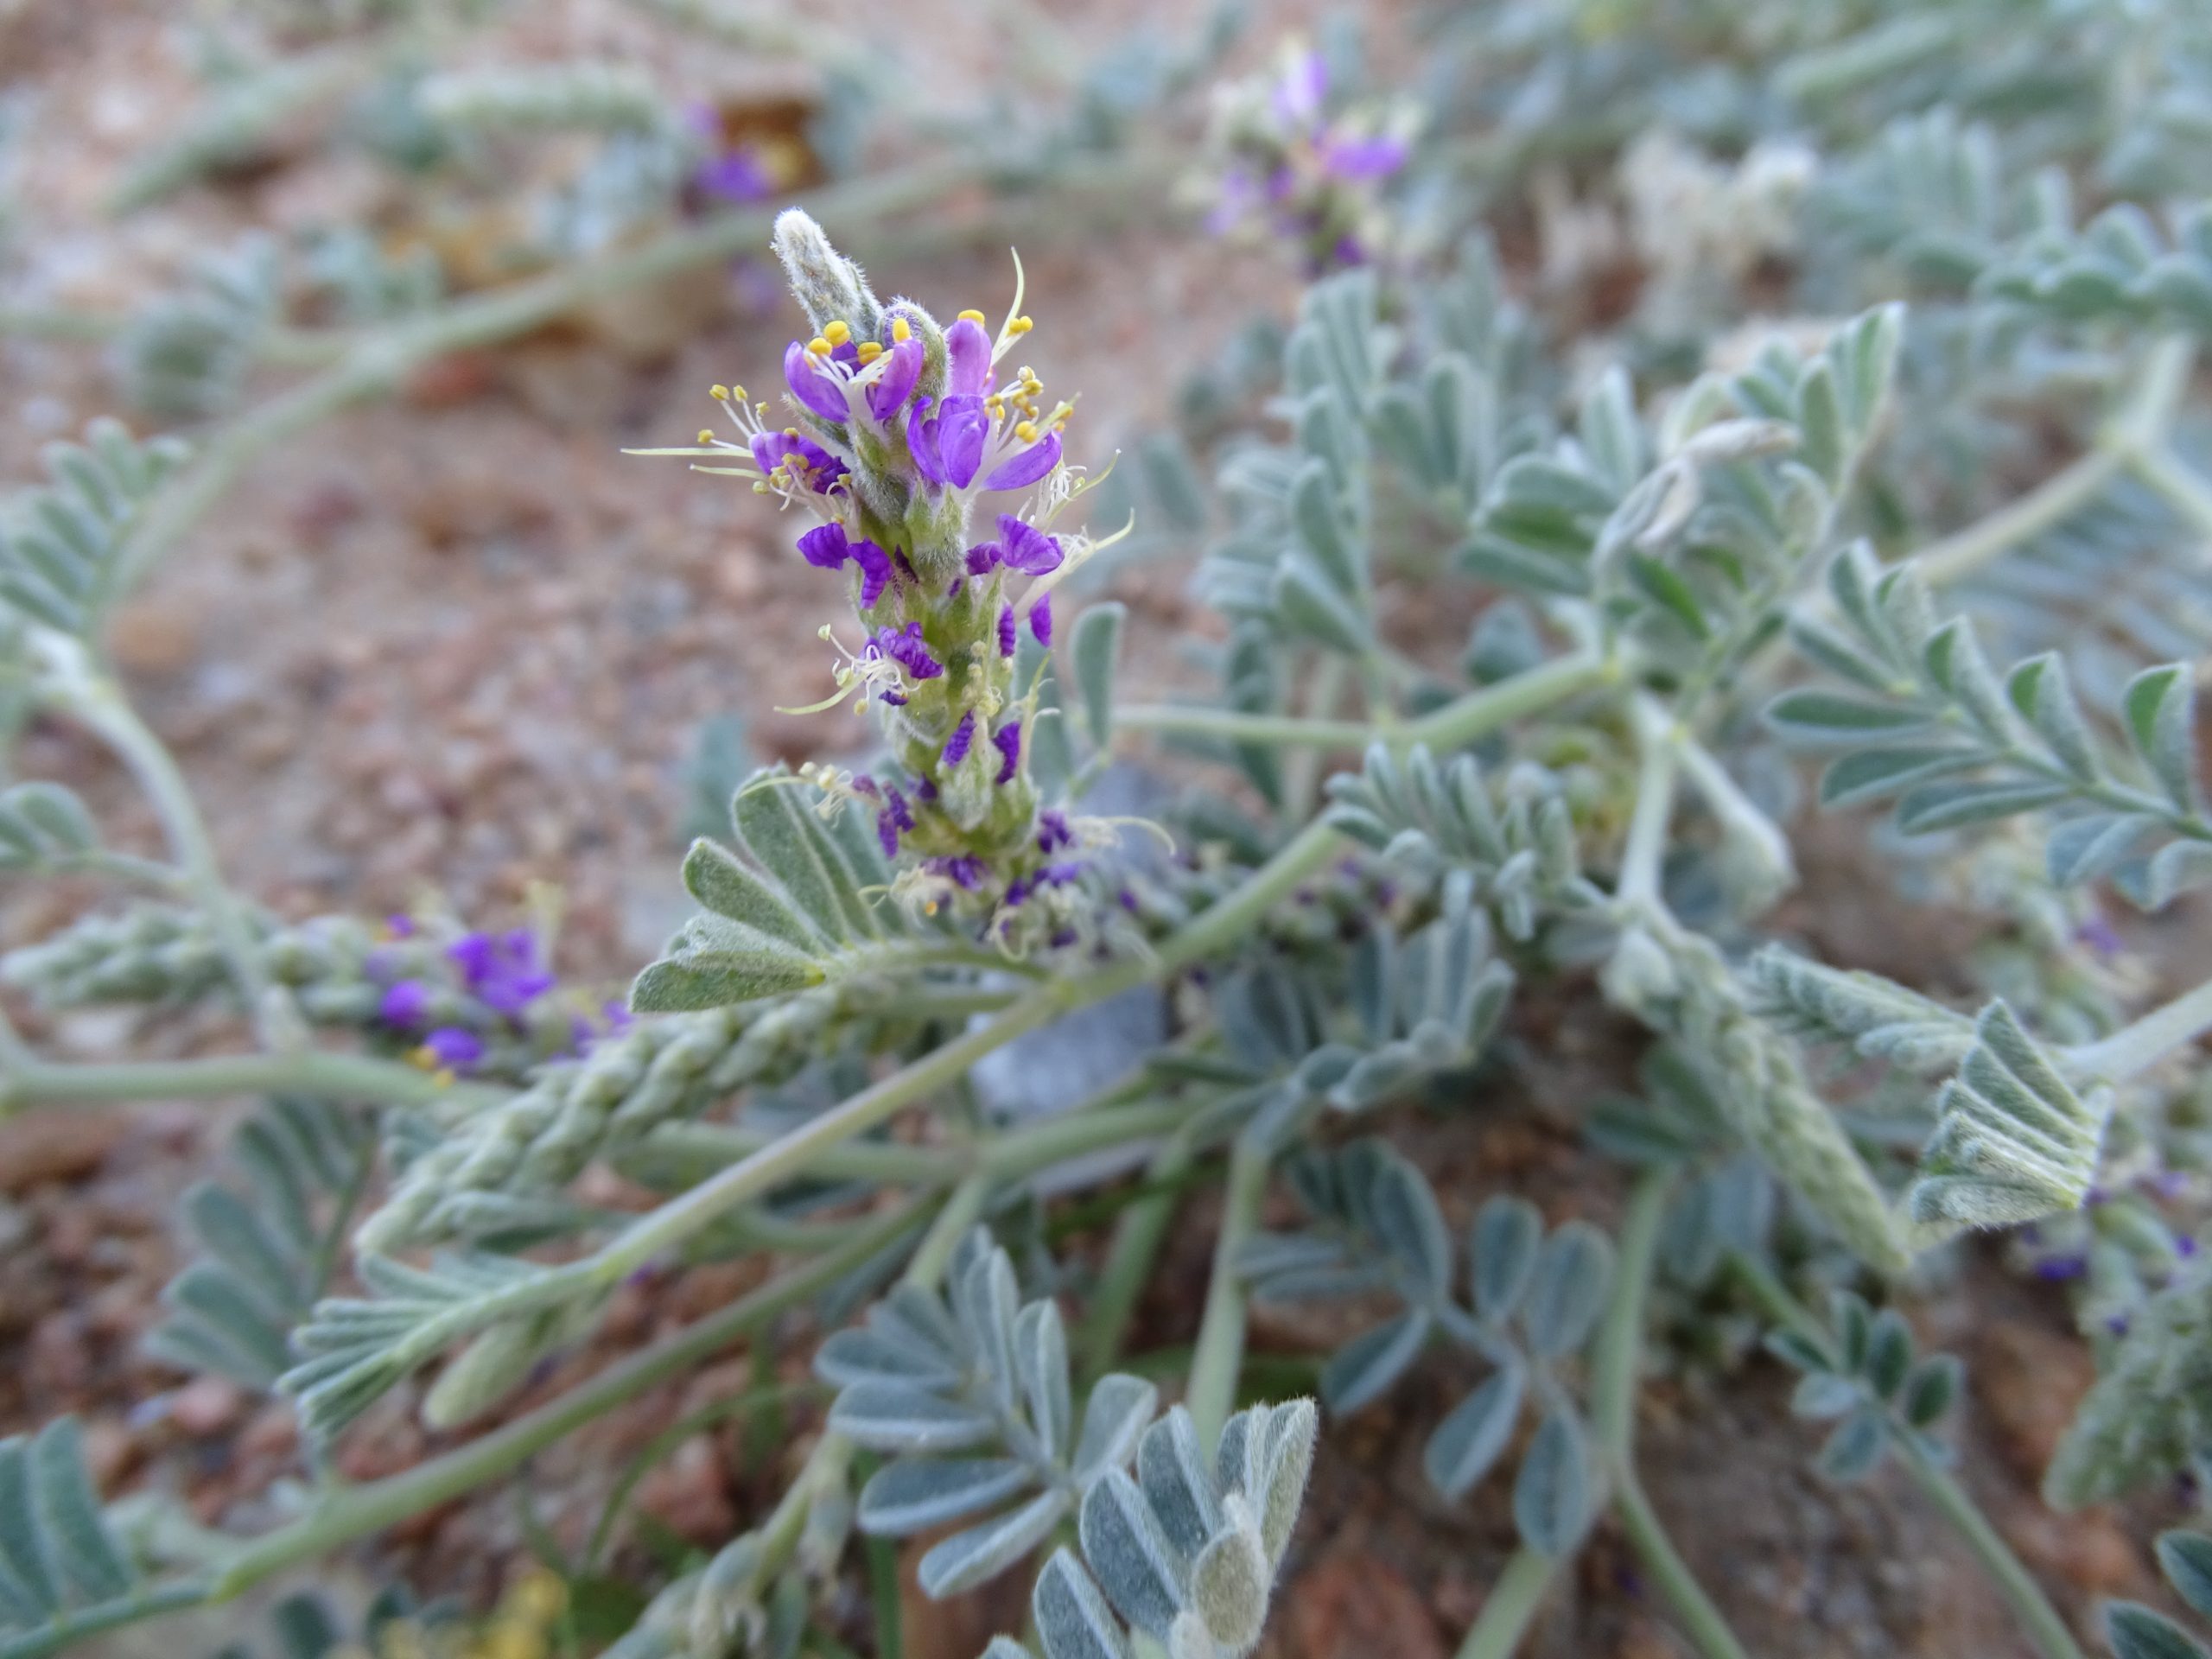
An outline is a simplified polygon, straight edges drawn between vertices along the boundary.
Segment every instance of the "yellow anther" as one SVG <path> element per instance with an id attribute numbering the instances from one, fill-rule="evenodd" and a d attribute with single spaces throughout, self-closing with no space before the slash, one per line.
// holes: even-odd
<path id="1" fill-rule="evenodd" d="M 1020 335 L 1031 331 L 1033 327 L 1033 320 L 1027 316 L 1018 316 L 1010 320 L 1007 325 L 1007 331 L 1009 335 Z"/>
<path id="2" fill-rule="evenodd" d="M 1033 443 L 1037 441 L 1038 432 L 1035 425 L 1029 421 L 1024 421 L 1015 427 L 1015 435 L 1025 443 Z"/>
<path id="3" fill-rule="evenodd" d="M 702 429 L 698 431 L 696 441 L 700 445 L 706 445 L 712 442 L 714 435 L 711 429 Z"/>
<path id="4" fill-rule="evenodd" d="M 848 323 L 842 320 L 833 320 L 823 327 L 823 338 L 828 340 L 833 347 L 846 343 L 851 337 L 851 331 Z"/>
<path id="5" fill-rule="evenodd" d="M 718 402 L 728 402 L 733 395 L 729 387 L 717 384 L 709 388 L 710 397 Z M 741 387 L 736 395 L 741 398 L 743 395 Z"/>
<path id="6" fill-rule="evenodd" d="M 857 348 L 858 360 L 864 365 L 870 363 L 881 355 L 885 348 L 878 341 L 870 340 L 861 342 Z"/>
<path id="7" fill-rule="evenodd" d="M 748 395 L 745 388 L 741 385 L 731 389 L 728 395 L 737 402 L 741 404 L 747 400 Z"/>
<path id="8" fill-rule="evenodd" d="M 957 320 L 972 321 L 980 324 L 985 321 L 985 316 L 982 311 L 974 309 L 966 309 L 957 313 Z"/>
<path id="9" fill-rule="evenodd" d="M 817 356 L 827 357 L 832 353 L 834 347 L 826 338 L 818 336 L 809 341 L 806 349 L 809 353 Z"/>
<path id="10" fill-rule="evenodd" d="M 912 329 L 908 321 L 905 317 L 899 316 L 893 319 L 892 327 L 893 339 L 894 343 L 905 341 L 912 337 Z"/>
<path id="11" fill-rule="evenodd" d="M 801 435 L 798 429 L 794 426 L 784 428 L 784 435 L 790 437 L 796 438 Z"/>

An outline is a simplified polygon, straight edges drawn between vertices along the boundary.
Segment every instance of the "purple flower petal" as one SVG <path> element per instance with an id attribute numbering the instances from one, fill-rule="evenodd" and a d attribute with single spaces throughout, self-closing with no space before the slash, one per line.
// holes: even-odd
<path id="1" fill-rule="evenodd" d="M 871 414 L 879 422 L 887 422 L 913 391 L 926 355 L 921 340 L 911 337 L 894 345 L 887 351 L 888 365 L 868 387 L 866 395 Z"/>
<path id="2" fill-rule="evenodd" d="M 751 438 L 748 447 L 754 460 L 764 474 L 774 474 L 780 466 L 789 474 L 795 473 L 801 481 L 817 493 L 827 493 L 845 473 L 844 464 L 827 449 L 795 432 L 764 432 Z M 799 464 L 794 468 L 790 457 L 796 457 Z"/>
<path id="3" fill-rule="evenodd" d="M 890 558 L 879 545 L 867 538 L 850 543 L 849 552 L 862 571 L 860 606 L 863 609 L 872 608 L 877 601 L 893 576 Z"/>
<path id="4" fill-rule="evenodd" d="M 941 758 L 944 765 L 954 768 L 962 763 L 971 747 L 976 726 L 976 717 L 972 709 L 963 713 L 962 719 L 943 747 Z"/>
<path id="5" fill-rule="evenodd" d="M 410 1028 L 419 1023 L 427 1012 L 430 998 L 429 988 L 421 980 L 405 979 L 395 982 L 387 988 L 379 1002 L 379 1018 L 387 1024 L 402 1028 Z"/>
<path id="6" fill-rule="evenodd" d="M 817 568 L 834 570 L 843 565 L 852 555 L 848 535 L 842 524 L 833 523 L 822 525 L 800 536 L 798 541 L 798 549 L 808 563 Z"/>
<path id="7" fill-rule="evenodd" d="M 876 654 L 897 661 L 915 680 L 928 679 L 942 676 L 944 666 L 930 653 L 919 622 L 909 622 L 900 628 L 880 630 L 872 640 L 870 649 Z"/>
<path id="8" fill-rule="evenodd" d="M 1273 91 L 1272 102 L 1276 114 L 1287 123 L 1297 126 L 1307 126 L 1319 118 L 1326 96 L 1328 83 L 1327 64 L 1318 51 L 1308 50 L 1300 53 L 1290 62 Z"/>
<path id="9" fill-rule="evenodd" d="M 1050 594 L 1039 596 L 1028 611 L 1028 620 L 1032 632 L 1039 645 L 1049 646 L 1052 638 L 1052 620 Z"/>
<path id="10" fill-rule="evenodd" d="M 1065 556 L 1058 539 L 1011 515 L 1001 514 L 997 520 L 1001 537 L 1000 560 L 1009 568 L 1031 575 L 1044 575 L 1059 568 Z"/>
<path id="11" fill-rule="evenodd" d="M 973 891 L 980 886 L 988 871 L 982 861 L 975 855 L 964 854 L 927 860 L 924 867 L 929 873 L 950 879 L 964 890 Z"/>
<path id="12" fill-rule="evenodd" d="M 1001 465 L 985 479 L 983 487 L 990 491 L 1021 488 L 1048 474 L 1060 461 L 1063 443 L 1058 432 L 1047 431 L 1038 442 Z"/>
<path id="13" fill-rule="evenodd" d="M 462 1027 L 447 1027 L 432 1031 L 425 1037 L 424 1046 L 440 1067 L 454 1071 L 465 1070 L 480 1061 L 485 1052 L 484 1043 L 476 1034 Z"/>
<path id="14" fill-rule="evenodd" d="M 969 548 L 965 556 L 965 566 L 970 575 L 980 575 L 986 574 L 1000 562 L 1002 551 L 996 544 L 986 543 Z"/>
<path id="15" fill-rule="evenodd" d="M 947 353 L 947 391 L 949 396 L 981 396 L 991 365 L 992 340 L 982 326 L 970 319 L 963 318 L 955 321 L 944 333 Z"/>
<path id="16" fill-rule="evenodd" d="M 772 181 L 759 160 L 748 148 L 741 148 L 703 162 L 693 174 L 693 183 L 701 194 L 715 200 L 734 203 L 747 203 L 761 200 L 772 191 Z"/>
<path id="17" fill-rule="evenodd" d="M 995 785 L 1003 785 L 1012 781 L 1018 768 L 1021 749 L 1021 728 L 1019 721 L 1012 721 L 993 734 L 993 743 L 1001 754 L 1002 764 L 994 780 Z"/>
<path id="18" fill-rule="evenodd" d="M 991 429 L 991 418 L 982 397 L 974 396 L 948 396 L 941 404 L 938 416 L 931 423 L 933 442 L 944 482 L 957 489 L 965 489 L 976 477 Z"/>
<path id="19" fill-rule="evenodd" d="M 1016 650 L 1016 622 L 1014 607 L 1010 603 L 1002 607 L 997 623 L 997 638 L 1001 658 L 1011 658 Z"/>
<path id="20" fill-rule="evenodd" d="M 1384 137 L 1332 138 L 1321 147 L 1321 160 L 1324 169 L 1336 178 L 1349 181 L 1367 181 L 1388 177 L 1403 167 L 1409 156 L 1408 147 L 1402 141 Z"/>
<path id="21" fill-rule="evenodd" d="M 804 345 L 795 340 L 788 345 L 784 359 L 784 370 L 790 389 L 803 406 L 828 420 L 842 423 L 849 418 L 849 410 L 842 387 L 831 376 L 817 367 Z"/>
<path id="22" fill-rule="evenodd" d="M 1072 845 L 1074 838 L 1064 812 L 1052 809 L 1047 809 L 1038 815 L 1039 832 L 1037 843 L 1040 852 L 1049 854 L 1059 847 Z"/>
<path id="23" fill-rule="evenodd" d="M 918 400 L 909 413 L 906 431 L 908 447 L 917 469 L 926 481 L 940 485 L 946 480 L 938 446 L 938 429 L 935 423 L 925 417 L 933 400 L 925 396 Z"/>

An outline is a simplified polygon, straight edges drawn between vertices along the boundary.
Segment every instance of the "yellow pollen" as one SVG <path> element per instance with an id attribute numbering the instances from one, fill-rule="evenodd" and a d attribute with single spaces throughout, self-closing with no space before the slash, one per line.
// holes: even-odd
<path id="1" fill-rule="evenodd" d="M 957 320 L 972 321 L 980 324 L 985 321 L 984 314 L 979 310 L 972 309 L 965 309 L 957 314 Z"/>
<path id="2" fill-rule="evenodd" d="M 1011 335 L 1020 335 L 1030 332 L 1033 327 L 1033 320 L 1027 316 L 1019 316 L 1010 320 L 1007 326 L 1007 332 Z"/>
<path id="3" fill-rule="evenodd" d="M 814 355 L 825 357 L 831 354 L 834 349 L 828 339 L 817 336 L 808 343 L 806 349 L 808 353 Z"/>
<path id="4" fill-rule="evenodd" d="M 1016 436 L 1026 443 L 1033 443 L 1038 438 L 1037 428 L 1029 421 L 1025 421 L 1015 427 Z"/>
<path id="5" fill-rule="evenodd" d="M 892 328 L 893 343 L 902 342 L 912 337 L 912 329 L 906 319 L 902 316 L 893 318 Z"/>
<path id="6" fill-rule="evenodd" d="M 801 435 L 796 426 L 784 428 L 784 435 L 795 438 Z"/>
<path id="7" fill-rule="evenodd" d="M 833 347 L 846 343 L 851 337 L 851 331 L 848 323 L 842 320 L 834 320 L 824 327 L 822 337 L 830 342 Z"/>
<path id="8" fill-rule="evenodd" d="M 883 353 L 884 348 L 878 341 L 862 341 L 857 347 L 857 353 L 860 362 L 865 365 L 872 362 Z"/>
<path id="9" fill-rule="evenodd" d="M 741 404 L 744 403 L 747 398 L 748 395 L 745 388 L 741 385 L 731 390 L 729 396 Z"/>
<path id="10" fill-rule="evenodd" d="M 727 402 L 732 397 L 732 392 L 728 387 L 718 384 L 709 387 L 709 397 L 718 402 Z M 738 396 L 742 397 L 742 391 L 741 388 Z"/>
<path id="11" fill-rule="evenodd" d="M 713 440 L 714 435 L 710 429 L 702 428 L 697 435 L 696 442 L 702 445 L 709 444 Z"/>

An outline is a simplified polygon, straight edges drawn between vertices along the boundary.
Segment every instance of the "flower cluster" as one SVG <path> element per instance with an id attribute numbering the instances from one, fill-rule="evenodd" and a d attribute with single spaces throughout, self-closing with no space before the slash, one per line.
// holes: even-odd
<path id="1" fill-rule="evenodd" d="M 381 949 L 369 962 L 371 974 L 385 982 L 377 1009 L 378 1020 L 392 1036 L 411 1043 L 410 1058 L 427 1069 L 464 1075 L 483 1068 L 497 1050 L 526 1049 L 541 1059 L 583 1053 L 602 1032 L 588 1017 L 551 995 L 558 987 L 536 931 L 525 926 L 494 932 L 461 931 L 445 943 L 440 956 L 441 975 L 424 972 L 419 952 L 406 956 Z M 392 941 L 420 942 L 424 925 L 401 914 L 389 919 L 386 931 Z M 626 1027 L 631 1017 L 620 1002 L 608 1002 L 601 1011 L 609 1032 Z"/>
<path id="2" fill-rule="evenodd" d="M 827 807 L 870 812 L 885 853 L 898 864 L 897 896 L 923 910 L 950 906 L 1002 944 L 1050 939 L 1066 931 L 1080 847 L 1103 831 L 1041 806 L 1027 763 L 1039 689 L 1016 661 L 1024 631 L 1042 648 L 1053 640 L 1052 586 L 1098 545 L 1053 524 L 1087 485 L 1062 454 L 1071 402 L 1049 399 L 1034 370 L 1002 365 L 1033 326 L 1015 302 L 995 333 L 975 309 L 944 326 L 913 300 L 882 303 L 806 214 L 792 209 L 779 219 L 774 244 L 815 332 L 784 349 L 785 410 L 780 416 L 737 387 L 712 390 L 737 429 L 734 439 L 702 430 L 698 448 L 645 452 L 710 457 L 698 470 L 736 474 L 812 522 L 794 538 L 801 559 L 843 580 L 861 635 L 851 641 L 826 624 L 836 690 L 814 709 L 845 702 L 880 715 L 888 750 L 885 763 L 860 773 L 811 766 L 804 774 L 827 791 Z M 1000 497 L 986 520 L 976 511 L 984 496 Z"/>
<path id="3" fill-rule="evenodd" d="M 1300 42 L 1291 42 L 1275 73 L 1217 86 L 1208 147 L 1213 159 L 1211 172 L 1198 187 L 1206 206 L 1209 231 L 1280 239 L 1293 245 L 1310 276 L 1368 263 L 1389 238 L 1381 199 L 1382 186 L 1407 164 L 1416 116 L 1409 105 L 1349 107 L 1332 115 L 1329 70 L 1320 54 Z"/>

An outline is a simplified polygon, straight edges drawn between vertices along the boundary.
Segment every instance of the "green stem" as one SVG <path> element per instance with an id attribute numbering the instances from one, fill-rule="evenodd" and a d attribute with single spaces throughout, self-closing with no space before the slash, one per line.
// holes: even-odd
<path id="1" fill-rule="evenodd" d="M 1156 1189 L 1130 1202 L 1119 1218 L 1075 1344 L 1084 1376 L 1093 1379 L 1111 1369 L 1124 1343 L 1138 1303 L 1181 1199 L 1179 1178 L 1190 1168 L 1195 1151 L 1187 1135 L 1178 1134 L 1166 1141 L 1152 1159 L 1145 1179 Z"/>
<path id="2" fill-rule="evenodd" d="M 2188 521 L 2199 536 L 2212 537 L 2212 487 L 2193 469 L 2180 460 L 2167 443 L 2161 442 L 2136 453 L 2132 458 L 2136 474 Z"/>
<path id="3" fill-rule="evenodd" d="M 302 1049 L 282 1054 L 243 1054 L 169 1061 L 92 1064 L 35 1062 L 9 1065 L 0 1077 L 0 1116 L 30 1106 L 97 1103 L 156 1099 L 219 1098 L 258 1094 L 292 1094 L 313 1098 L 414 1106 L 480 1100 L 486 1105 L 505 1100 L 510 1090 L 446 1081 L 411 1065 L 359 1056 Z"/>
<path id="4" fill-rule="evenodd" d="M 929 1206 L 926 1200 L 906 1205 L 855 1231 L 846 1243 L 673 1335 L 607 1369 L 560 1397 L 461 1447 L 397 1475 L 335 1492 L 310 1515 L 243 1547 L 226 1563 L 211 1590 L 211 1599 L 226 1599 L 292 1566 L 440 1505 L 509 1471 L 583 1424 L 682 1372 L 833 1284 L 910 1232 Z M 5 1659 L 29 1659 L 11 1652 Z"/>
<path id="5" fill-rule="evenodd" d="M 138 715 L 118 686 L 102 676 L 73 674 L 57 683 L 56 696 L 68 712 L 99 734 L 124 763 L 156 812 L 186 890 L 206 917 L 264 1046 L 293 1047 L 299 1035 L 296 1019 L 285 1020 L 289 1001 L 268 982 L 243 906 L 222 878 L 213 846 L 189 788 L 168 749 Z"/>
<path id="6" fill-rule="evenodd" d="M 1477 1618 L 1458 1651 L 1457 1659 L 1510 1659 L 1529 1627 L 1561 1562 L 1524 1546 L 1515 1553 L 1485 1598 Z"/>
<path id="7" fill-rule="evenodd" d="M 1961 1536 L 2047 1659 L 2085 1659 L 2069 1627 L 2031 1574 L 1966 1491 L 1949 1472 L 1935 1463 L 1918 1445 L 1900 1436 L 1892 1442 L 1900 1461 L 1925 1495 Z"/>
<path id="8" fill-rule="evenodd" d="M 1905 1435 L 1893 1435 L 1891 1443 L 1905 1471 L 1967 1543 L 2002 1596 L 2031 1633 L 2045 1659 L 2085 1659 L 2069 1629 L 2031 1574 L 1962 1487 Z M 1824 1355 L 1833 1353 L 1830 1334 L 1824 1325 L 1802 1305 L 1765 1262 L 1742 1251 L 1732 1251 L 1727 1259 L 1730 1268 L 1759 1308 L 1776 1324 L 1796 1333 Z"/>
<path id="9" fill-rule="evenodd" d="M 2212 1027 L 2212 981 L 2208 981 L 2102 1039 L 2063 1050 L 2063 1058 L 2069 1070 L 2082 1077 L 2118 1084 L 2138 1075 Z"/>
<path id="10" fill-rule="evenodd" d="M 1631 1546 L 1668 1601 L 1681 1625 L 1706 1659 L 1748 1659 L 1745 1651 L 1675 1547 L 1641 1485 L 1634 1463 L 1636 1385 L 1643 1339 L 1645 1305 L 1666 1205 L 1675 1176 L 1673 1169 L 1659 1168 L 1643 1173 L 1635 1185 L 1622 1226 L 1614 1289 L 1598 1343 L 1593 1369 L 1592 1402 L 1596 1432 L 1611 1477 L 1613 1504 Z"/>
<path id="11" fill-rule="evenodd" d="M 1270 1164 L 1269 1153 L 1256 1136 L 1249 1132 L 1238 1137 L 1232 1150 L 1207 1294 L 1185 1391 L 1185 1401 L 1203 1448 L 1214 1446 L 1232 1409 L 1243 1356 L 1246 1322 L 1246 1297 L 1239 1261 L 1254 1231 Z"/>
<path id="12" fill-rule="evenodd" d="M 1674 809 L 1681 734 L 1674 721 L 1654 699 L 1639 695 L 1630 706 L 1640 755 L 1636 797 L 1615 892 L 1616 906 L 1624 916 L 1634 917 L 1658 904 L 1664 853 Z"/>
<path id="13" fill-rule="evenodd" d="M 1215 707 L 1164 704 L 1129 704 L 1114 709 L 1116 729 L 1178 735 L 1210 736 L 1230 741 L 1300 747 L 1357 749 L 1374 738 L 1376 729 L 1366 721 L 1255 714 Z"/>

